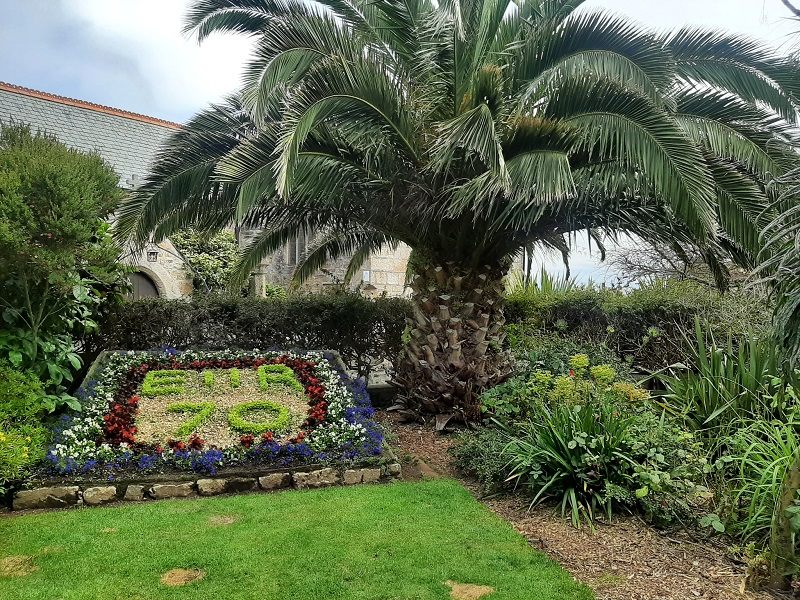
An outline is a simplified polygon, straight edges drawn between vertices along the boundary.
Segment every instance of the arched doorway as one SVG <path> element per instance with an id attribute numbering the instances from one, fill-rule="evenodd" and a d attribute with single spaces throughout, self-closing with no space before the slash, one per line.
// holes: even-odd
<path id="1" fill-rule="evenodd" d="M 129 275 L 129 279 L 132 286 L 132 290 L 128 297 L 134 300 L 142 298 L 155 298 L 159 297 L 158 288 L 150 276 L 142 272 L 136 272 Z"/>

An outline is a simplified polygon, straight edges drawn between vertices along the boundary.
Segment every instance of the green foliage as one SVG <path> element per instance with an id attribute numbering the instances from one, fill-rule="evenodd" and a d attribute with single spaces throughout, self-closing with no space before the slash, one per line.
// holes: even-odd
<path id="1" fill-rule="evenodd" d="M 292 369 L 284 365 L 263 365 L 258 368 L 257 372 L 260 390 L 266 390 L 271 386 L 283 386 L 301 392 L 305 391 L 301 383 L 300 383 Z"/>
<path id="2" fill-rule="evenodd" d="M 526 372 L 535 369 L 541 369 L 557 373 L 568 372 L 570 358 L 577 354 L 586 354 L 593 365 L 607 364 L 615 371 L 620 379 L 627 380 L 631 378 L 630 365 L 624 361 L 611 349 L 602 342 L 583 341 L 560 333 L 543 331 L 537 326 L 523 323 L 519 324 L 511 324 L 506 327 L 509 346 L 517 362 L 517 371 Z"/>
<path id="3" fill-rule="evenodd" d="M 0 128 L 0 314 L 3 324 L 0 333 L 0 356 L 19 369 L 33 371 L 43 382 L 55 410 L 64 402 L 75 404 L 65 393 L 81 363 L 76 348 L 76 338 L 97 331 L 97 319 L 111 305 L 119 302 L 127 284 L 126 269 L 117 262 L 119 250 L 110 237 L 105 219 L 112 213 L 121 194 L 117 187 L 118 177 L 98 156 L 69 149 L 58 141 L 42 134 L 33 134 L 25 127 L 14 125 Z"/>
<path id="4" fill-rule="evenodd" d="M 376 363 L 396 360 L 402 349 L 402 336 L 406 316 L 410 315 L 410 304 L 404 299 L 383 297 L 371 300 L 352 293 L 316 295 L 292 295 L 285 300 L 250 298 L 212 297 L 190 301 L 153 299 L 129 302 L 121 306 L 104 322 L 99 335 L 92 342 L 96 349 L 146 350 L 166 346 L 182 349 L 225 349 L 231 347 L 246 349 L 270 347 L 296 347 L 308 349 L 329 349 L 339 351 L 347 365 L 362 376 L 367 375 Z"/>
<path id="5" fill-rule="evenodd" d="M 148 372 L 143 381 L 141 391 L 143 396 L 153 397 L 167 395 L 178 395 L 184 392 L 187 374 L 182 370 L 156 370 Z"/>
<path id="6" fill-rule="evenodd" d="M 49 432 L 41 421 L 49 407 L 41 382 L 33 374 L 16 371 L 0 362 L 0 495 L 4 490 L 7 481 L 22 478 L 31 467 L 44 458 L 46 444 L 49 440 Z"/>
<path id="7" fill-rule="evenodd" d="M 506 301 L 506 315 L 511 324 L 509 336 L 512 346 L 535 349 L 535 343 L 526 343 L 525 338 L 533 335 L 534 341 L 547 335 L 557 336 L 567 343 L 594 346 L 596 351 L 606 350 L 643 369 L 653 371 L 684 361 L 692 355 L 694 323 L 696 319 L 707 324 L 709 334 L 719 339 L 732 338 L 735 346 L 752 333 L 763 333 L 769 329 L 770 316 L 765 297 L 754 291 L 729 291 L 724 294 L 694 282 L 671 280 L 654 280 L 628 293 L 614 289 L 586 286 L 543 293 L 532 293 L 528 290 L 511 292 Z"/>
<path id="8" fill-rule="evenodd" d="M 241 374 L 238 368 L 232 368 L 229 372 L 229 382 L 232 388 L 237 388 L 241 386 Z"/>
<path id="9" fill-rule="evenodd" d="M 781 347 L 768 337 L 752 337 L 735 349 L 730 342 L 722 347 L 712 339 L 710 343 L 705 342 L 708 335 L 697 322 L 695 330 L 695 343 L 692 363 L 695 369 L 677 367 L 657 375 L 664 388 L 661 398 L 662 405 L 672 414 L 683 420 L 692 430 L 703 431 L 710 437 L 720 439 L 724 444 L 725 438 L 722 434 L 741 418 L 776 418 L 785 419 L 788 414 L 797 409 L 800 391 L 800 372 L 788 369 Z"/>
<path id="10" fill-rule="evenodd" d="M 47 409 L 43 399 L 45 395 L 40 381 L 31 373 L 18 371 L 0 363 L 0 426 L 18 422 L 23 423 L 36 421 L 42 418 Z"/>
<path id="11" fill-rule="evenodd" d="M 206 234 L 190 229 L 171 234 L 170 240 L 183 257 L 189 273 L 192 278 L 195 292 L 209 293 L 223 291 L 235 266 L 241 257 L 241 253 L 235 236 L 231 232 L 223 231 L 213 234 Z"/>
<path id="12" fill-rule="evenodd" d="M 188 413 L 193 415 L 181 424 L 174 434 L 178 437 L 187 437 L 195 431 L 206 421 L 210 418 L 216 407 L 212 402 L 181 402 L 168 405 L 167 410 L 173 413 Z"/>
<path id="13" fill-rule="evenodd" d="M 481 485 L 484 493 L 491 494 L 498 492 L 505 488 L 508 475 L 508 459 L 503 452 L 508 442 L 508 435 L 496 427 L 483 427 L 476 431 L 469 431 L 459 434 L 452 449 L 456 466 L 464 472 L 477 478 Z"/>
<path id="14" fill-rule="evenodd" d="M 212 388 L 215 380 L 215 376 L 213 371 L 203 371 L 203 380 L 204 386 L 208 388 Z"/>
<path id="15" fill-rule="evenodd" d="M 49 433 L 46 428 L 40 425 L 28 424 L 18 425 L 6 430 L 4 425 L 0 422 L 0 493 L 4 492 L 5 484 L 9 481 L 24 478 L 36 464 L 41 462 L 45 456 L 46 446 L 49 441 Z"/>
<path id="16" fill-rule="evenodd" d="M 275 432 L 284 432 L 290 428 L 290 413 L 286 407 L 278 403 L 267 400 L 258 400 L 238 404 L 228 412 L 228 421 L 231 428 L 242 433 L 262 434 L 268 431 Z M 247 420 L 246 415 L 250 412 L 262 412 L 275 413 L 272 418 L 255 421 Z"/>
<path id="17" fill-rule="evenodd" d="M 507 480 L 530 493 L 533 504 L 555 497 L 576 526 L 584 519 L 591 523 L 600 513 L 610 518 L 615 506 L 635 508 L 653 522 L 668 522 L 691 515 L 693 499 L 705 489 L 699 485 L 706 469 L 704 448 L 692 434 L 682 430 L 679 422 L 653 409 L 647 392 L 627 382 L 617 381 L 614 369 L 607 365 L 592 365 L 587 354 L 577 354 L 568 359 L 569 374 L 563 375 L 537 370 L 489 390 L 482 397 L 484 409 L 503 430 L 486 437 L 492 449 L 480 447 L 483 437 L 475 440 L 462 439 L 455 452 L 461 466 L 479 477 L 487 489 L 494 490 Z M 506 442 L 498 456 L 499 437 L 504 437 Z"/>

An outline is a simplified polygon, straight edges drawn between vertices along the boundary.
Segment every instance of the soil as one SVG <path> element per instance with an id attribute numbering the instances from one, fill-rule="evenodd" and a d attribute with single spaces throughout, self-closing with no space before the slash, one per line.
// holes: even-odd
<path id="1" fill-rule="evenodd" d="M 288 407 L 291 420 L 288 432 L 294 432 L 307 416 L 308 400 L 303 393 L 280 386 L 272 386 L 265 392 L 260 389 L 256 369 L 240 369 L 241 386 L 233 388 L 230 383 L 230 370 L 211 370 L 214 376 L 212 386 L 206 386 L 203 371 L 186 370 L 186 381 L 183 393 L 151 397 L 141 395 L 136 419 L 137 439 L 143 442 L 165 444 L 169 438 L 178 438 L 175 431 L 193 414 L 170 412 L 168 406 L 184 402 L 212 402 L 216 410 L 194 432 L 208 444 L 223 448 L 238 444 L 241 434 L 230 429 L 228 423 L 228 411 L 235 406 L 245 402 L 267 399 Z M 246 417 L 257 421 L 275 416 L 252 411 Z"/>
<path id="2" fill-rule="evenodd" d="M 447 581 L 446 585 L 451 588 L 450 596 L 455 600 L 479 600 L 493 593 L 494 592 L 494 588 L 488 586 L 469 584 L 464 584 L 451 581 Z"/>
<path id="3" fill-rule="evenodd" d="M 0 558 L 0 577 L 21 577 L 30 575 L 40 569 L 34 562 L 34 556 L 17 555 Z"/>
<path id="4" fill-rule="evenodd" d="M 163 585 L 170 587 L 177 587 L 187 585 L 195 581 L 199 581 L 205 577 L 205 572 L 198 569 L 183 569 L 179 568 L 168 571 L 162 575 L 160 580 Z"/>
<path id="5" fill-rule="evenodd" d="M 529 500 L 517 495 L 482 497 L 478 483 L 458 472 L 454 466 L 449 451 L 454 442 L 453 436 L 434 432 L 433 424 L 403 423 L 398 413 L 378 412 L 378 418 L 389 431 L 388 439 L 403 462 L 403 477 L 413 479 L 441 476 L 456 477 L 488 508 L 511 523 L 534 547 L 544 552 L 563 566 L 579 581 L 592 588 L 598 600 L 690 600 L 695 598 L 721 600 L 765 600 L 776 597 L 765 592 L 743 591 L 746 572 L 744 565 L 732 561 L 721 543 L 696 538 L 693 531 L 662 531 L 652 528 L 635 516 L 616 517 L 610 525 L 598 524 L 594 531 L 587 528 L 577 529 L 552 506 L 538 506 L 529 511 Z"/>
<path id="6" fill-rule="evenodd" d="M 230 525 L 236 522 L 237 520 L 236 516 L 225 515 L 214 515 L 209 518 L 209 524 L 213 526 L 221 526 Z"/>

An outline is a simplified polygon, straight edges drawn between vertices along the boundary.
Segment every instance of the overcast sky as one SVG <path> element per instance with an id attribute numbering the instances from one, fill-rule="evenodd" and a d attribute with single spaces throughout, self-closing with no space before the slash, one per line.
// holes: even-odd
<path id="1" fill-rule="evenodd" d="M 0 80 L 41 90 L 126 109 L 176 121 L 183 121 L 210 102 L 219 100 L 237 87 L 243 62 L 249 51 L 249 41 L 231 36 L 215 36 L 201 45 L 181 33 L 181 22 L 188 0 L 0 0 Z M 671 28 L 689 24 L 717 27 L 758 37 L 778 46 L 787 44 L 787 36 L 794 26 L 780 0 L 588 0 L 584 9 L 603 8 L 629 16 L 652 27 Z"/>
<path id="2" fill-rule="evenodd" d="M 181 122 L 211 102 L 219 100 L 237 88 L 243 63 L 250 51 L 250 41 L 232 36 L 214 36 L 201 45 L 181 33 L 182 16 L 190 0 L 0 0 L 0 80 L 15 84 Z M 791 46 L 790 33 L 800 28 L 779 0 L 589 0 L 581 10 L 605 9 L 628 16 L 648 26 L 659 29 L 672 29 L 686 24 L 718 28 L 747 34 L 761 39 L 778 48 Z M 589 277 L 604 279 L 604 272 L 593 258 L 578 253 L 572 260 L 573 273 L 583 280 Z M 558 260 L 547 260 L 548 268 L 556 268 Z"/>

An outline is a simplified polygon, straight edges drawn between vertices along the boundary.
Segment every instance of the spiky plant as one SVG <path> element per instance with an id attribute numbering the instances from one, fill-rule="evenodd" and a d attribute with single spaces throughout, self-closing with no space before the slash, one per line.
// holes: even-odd
<path id="1" fill-rule="evenodd" d="M 800 95 L 799 65 L 744 37 L 690 28 L 660 36 L 618 17 L 579 10 L 580 0 L 196 0 L 189 12 L 185 29 L 203 39 L 215 31 L 253 36 L 255 47 L 240 94 L 199 114 L 169 141 L 146 183 L 121 210 L 116 230 L 121 238 L 138 244 L 187 226 L 212 230 L 234 222 L 259 229 L 238 269 L 240 277 L 299 232 L 318 232 L 318 240 L 294 275 L 300 281 L 332 258 L 349 255 L 352 275 L 372 250 L 404 243 L 412 248 L 410 284 L 415 310 L 409 325 L 405 362 L 398 377 L 412 406 L 425 411 L 479 418 L 478 394 L 509 375 L 510 361 L 503 349 L 503 279 L 515 254 L 542 246 L 568 251 L 571 234 L 582 230 L 599 242 L 604 235 L 631 234 L 657 244 L 699 250 L 722 279 L 727 256 L 747 262 L 756 250 L 768 200 L 766 175 L 785 172 L 796 159 L 790 152 Z"/>

